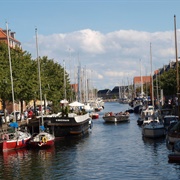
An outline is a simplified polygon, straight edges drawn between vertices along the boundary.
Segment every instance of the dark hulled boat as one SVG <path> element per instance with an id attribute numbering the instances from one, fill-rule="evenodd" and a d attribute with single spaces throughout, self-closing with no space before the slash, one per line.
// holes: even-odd
<path id="1" fill-rule="evenodd" d="M 69 136 L 80 136 L 86 134 L 91 127 L 91 119 L 88 113 L 82 115 L 78 115 L 74 113 L 68 113 L 68 115 L 66 116 L 62 116 L 61 113 L 59 114 L 55 115 L 44 116 L 44 124 L 45 128 L 49 130 L 49 132 L 55 136 L 55 138 L 59 138 Z M 39 117 L 38 117 L 35 119 L 30 120 L 29 124 L 28 125 L 28 129 L 29 129 L 31 133 L 35 133 L 39 131 L 39 125 L 38 121 Z"/>

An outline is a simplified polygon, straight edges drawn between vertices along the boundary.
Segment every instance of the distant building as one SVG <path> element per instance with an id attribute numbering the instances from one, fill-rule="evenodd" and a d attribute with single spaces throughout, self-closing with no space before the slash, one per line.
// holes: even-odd
<path id="1" fill-rule="evenodd" d="M 9 45 L 11 48 L 15 48 L 16 47 L 21 48 L 21 43 L 17 40 L 15 38 L 15 32 L 11 32 L 11 30 L 8 31 L 9 35 L 8 33 L 9 37 Z M 0 42 L 5 42 L 7 44 L 8 43 L 7 38 L 7 30 L 4 30 L 0 28 Z"/>
<path id="2" fill-rule="evenodd" d="M 21 48 L 21 43 L 16 39 L 15 38 L 15 32 L 11 32 L 11 30 L 8 31 L 9 35 L 8 33 L 9 37 L 9 44 L 10 48 L 14 48 L 13 49 L 17 47 L 20 48 Z M 0 28 L 0 42 L 2 42 L 8 44 L 7 35 L 7 30 L 4 30 Z M 7 100 L 6 104 L 6 108 L 9 113 L 12 112 L 13 108 L 12 102 L 8 102 Z M 15 109 L 17 112 L 20 108 L 20 104 L 19 103 L 15 103 Z M 1 100 L 0 103 L 0 109 L 3 109 Z"/>
<path id="3" fill-rule="evenodd" d="M 106 89 L 102 90 L 100 90 L 97 92 L 97 96 L 103 98 L 103 99 L 107 99 L 108 98 L 111 91 L 112 90 Z"/>
<path id="4" fill-rule="evenodd" d="M 137 89 L 135 88 L 141 87 L 141 82 L 144 86 L 144 84 L 150 84 L 151 80 L 151 76 L 141 76 L 143 77 L 139 76 L 135 76 L 137 77 L 134 77 L 133 81 L 134 89 Z"/>
<path id="5" fill-rule="evenodd" d="M 78 84 L 72 84 L 70 85 L 72 89 L 75 93 L 78 93 Z"/>

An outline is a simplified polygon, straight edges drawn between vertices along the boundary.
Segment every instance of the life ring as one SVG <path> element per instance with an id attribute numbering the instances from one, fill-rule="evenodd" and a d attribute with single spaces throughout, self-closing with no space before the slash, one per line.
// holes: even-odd
<path id="1" fill-rule="evenodd" d="M 47 138 L 45 137 L 43 137 L 42 140 L 43 143 L 47 143 Z"/>

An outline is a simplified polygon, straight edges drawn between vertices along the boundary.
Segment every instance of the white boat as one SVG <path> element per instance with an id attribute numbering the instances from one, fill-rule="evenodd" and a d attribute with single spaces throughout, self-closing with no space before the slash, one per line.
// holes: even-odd
<path id="1" fill-rule="evenodd" d="M 142 125 L 146 123 L 149 123 L 149 119 L 151 119 L 151 116 L 155 113 L 154 110 L 154 106 L 149 105 L 149 106 L 146 107 L 148 108 L 143 109 L 141 112 L 139 119 L 137 120 L 137 124 L 140 125 Z"/>
<path id="2" fill-rule="evenodd" d="M 125 122 L 129 121 L 129 113 L 127 112 L 123 112 L 117 113 L 107 112 L 109 113 L 105 113 L 103 117 L 104 121 L 107 122 L 114 122 L 112 123 L 117 122 Z"/>
<path id="3" fill-rule="evenodd" d="M 43 131 L 39 133 L 34 133 L 32 136 L 31 140 L 30 141 L 30 146 L 32 147 L 36 147 L 34 148 L 39 147 L 49 147 L 54 145 L 54 141 L 55 139 L 54 135 L 50 134 L 46 132 Z"/>
<path id="4" fill-rule="evenodd" d="M 148 122 L 145 123 L 142 127 L 142 134 L 144 137 L 151 138 L 157 138 L 165 136 L 166 133 L 165 128 L 163 124 L 163 123 L 160 122 L 158 118 L 151 117 L 153 118 L 150 119 L 149 117 Z"/>
<path id="5" fill-rule="evenodd" d="M 39 133 L 37 134 L 33 134 L 33 136 L 31 138 L 30 143 L 29 141 L 30 146 L 35 147 L 46 147 L 54 145 L 55 137 L 54 135 L 46 132 L 45 131 L 44 124 L 43 113 L 41 110 L 41 114 L 40 116 L 41 118 L 39 120 L 39 124 L 41 124 L 41 126 L 39 128 Z M 38 66 L 38 70 L 39 84 L 40 96 L 41 108 L 42 106 L 42 94 L 41 83 L 40 68 L 40 64 L 38 52 L 37 34 L 37 28 L 36 30 L 36 40 L 37 56 Z"/>
<path id="6" fill-rule="evenodd" d="M 84 106 L 85 111 L 89 113 L 93 112 L 94 110 L 94 108 L 89 104 L 91 103 L 85 103 Z"/>

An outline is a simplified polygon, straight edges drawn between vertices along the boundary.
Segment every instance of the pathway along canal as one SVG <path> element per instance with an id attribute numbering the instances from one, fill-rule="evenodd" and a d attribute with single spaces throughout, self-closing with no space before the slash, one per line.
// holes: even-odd
<path id="1" fill-rule="evenodd" d="M 93 128 L 87 136 L 80 138 L 63 139 L 55 143 L 55 147 L 45 150 L 28 150 L 26 149 L 0 154 L 0 168 L 1 166 L 0 177 L 1 180 L 67 180 L 111 180 L 176 180 L 180 179 L 180 165 L 168 163 L 168 154 L 172 151 L 167 149 L 165 138 L 155 140 L 142 138 L 141 129 L 137 124 L 138 115 L 130 114 L 130 122 L 115 124 L 106 124 L 102 118 L 102 115 L 106 112 L 118 112 L 126 110 L 131 107 L 127 105 L 116 102 L 105 102 L 105 109 L 100 114 L 99 119 L 93 121 Z"/>

